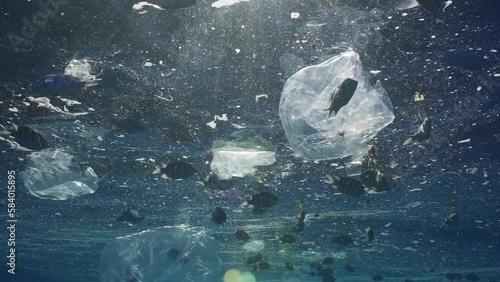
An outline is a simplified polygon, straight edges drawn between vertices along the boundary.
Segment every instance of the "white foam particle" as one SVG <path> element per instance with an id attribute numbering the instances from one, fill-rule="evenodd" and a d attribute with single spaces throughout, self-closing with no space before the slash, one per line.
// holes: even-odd
<path id="1" fill-rule="evenodd" d="M 370 73 L 373 74 L 378 74 L 382 71 L 380 70 L 371 70 Z"/>
<path id="2" fill-rule="evenodd" d="M 301 13 L 295 12 L 293 12 L 290 14 L 292 19 L 294 19 L 299 18 L 300 14 Z"/>
<path id="3" fill-rule="evenodd" d="M 467 139 L 466 139 L 458 141 L 459 144 L 466 143 L 470 142 L 472 140 L 469 138 Z"/>

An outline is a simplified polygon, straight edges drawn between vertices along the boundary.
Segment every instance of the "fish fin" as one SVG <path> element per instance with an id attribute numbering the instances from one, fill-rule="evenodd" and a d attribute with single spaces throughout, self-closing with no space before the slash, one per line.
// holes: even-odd
<path id="1" fill-rule="evenodd" d="M 165 179 L 169 179 L 169 178 L 166 174 L 162 174 L 161 177 L 161 178 Z"/>
<path id="2" fill-rule="evenodd" d="M 323 181 L 326 183 L 334 185 L 335 181 L 335 180 L 331 175 L 327 174 L 326 177 L 327 178 Z"/>
<path id="3" fill-rule="evenodd" d="M 99 82 L 103 79 L 95 79 L 93 80 L 85 81 L 85 83 L 83 87 L 86 88 L 95 86 L 99 84 Z"/>
<path id="4" fill-rule="evenodd" d="M 161 167 L 156 165 L 155 164 L 155 168 L 153 172 L 151 173 L 154 174 L 159 174 L 161 171 Z"/>
<path id="5" fill-rule="evenodd" d="M 402 0 L 396 7 L 396 9 L 401 10 L 403 10 L 413 8 L 419 6 L 418 2 L 415 0 Z"/>
<path id="6" fill-rule="evenodd" d="M 414 136 L 412 135 L 408 135 L 410 136 L 405 136 L 408 138 L 404 141 L 403 145 L 410 145 L 414 143 L 415 143 L 414 138 Z"/>
<path id="7" fill-rule="evenodd" d="M 11 132 L 7 130 L 0 130 L 0 135 L 5 136 L 7 136 L 11 134 Z"/>

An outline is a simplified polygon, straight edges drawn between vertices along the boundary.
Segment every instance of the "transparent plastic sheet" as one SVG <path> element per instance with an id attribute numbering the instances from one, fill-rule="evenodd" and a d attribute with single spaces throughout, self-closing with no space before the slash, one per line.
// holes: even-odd
<path id="1" fill-rule="evenodd" d="M 93 194 L 98 188 L 98 177 L 90 166 L 82 170 L 78 164 L 73 162 L 73 155 L 67 153 L 59 149 L 46 149 L 39 152 L 32 153 L 25 170 L 20 173 L 25 186 L 33 196 L 44 199 L 61 200 L 66 200 L 86 194 Z"/>
<path id="2" fill-rule="evenodd" d="M 294 153 L 300 157 L 317 160 L 343 158 L 351 155 L 353 159 L 358 159 L 363 156 L 370 147 L 370 142 L 375 135 L 394 120 L 392 105 L 385 91 L 379 82 L 373 87 L 366 82 L 358 54 L 353 51 L 347 51 L 320 64 L 307 67 L 302 69 L 289 78 L 285 83 L 279 106 L 279 112 L 286 136 Z M 359 82 L 355 92 L 347 105 L 341 108 L 335 116 L 327 118 L 328 112 L 324 110 L 329 107 L 332 92 L 347 78 L 351 78 Z"/>
<path id="3" fill-rule="evenodd" d="M 205 232 L 186 227 L 160 227 L 117 238 L 105 246 L 101 254 L 100 269 L 101 281 L 108 282 L 136 281 L 149 282 L 189 282 L 193 281 L 200 282 L 207 282 L 216 281 L 221 274 L 217 272 L 221 266 L 221 261 L 217 251 L 218 247 L 216 240 L 206 235 Z"/>
<path id="4" fill-rule="evenodd" d="M 215 141 L 212 149 L 213 155 L 213 159 L 211 163 L 211 169 L 220 179 L 225 180 L 229 179 L 234 176 L 239 177 L 255 173 L 257 166 L 265 166 L 273 164 L 276 160 L 274 149 L 272 144 L 268 141 L 257 135 L 252 130 L 243 130 L 232 133 L 234 140 L 226 141 Z"/>

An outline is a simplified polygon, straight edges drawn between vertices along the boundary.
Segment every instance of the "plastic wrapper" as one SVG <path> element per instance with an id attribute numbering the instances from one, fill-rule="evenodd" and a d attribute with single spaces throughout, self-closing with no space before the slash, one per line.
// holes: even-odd
<path id="1" fill-rule="evenodd" d="M 242 177 L 255 173 L 258 166 L 267 166 L 273 164 L 276 160 L 274 149 L 272 144 L 253 132 L 248 130 L 244 130 L 233 133 L 234 140 L 226 141 L 216 141 L 212 149 L 213 155 L 213 159 L 211 163 L 211 169 L 220 179 L 225 180 L 235 177 Z"/>
<path id="2" fill-rule="evenodd" d="M 358 54 L 353 51 L 347 51 L 320 64 L 307 67 L 302 69 L 289 78 L 286 82 L 280 99 L 279 112 L 286 136 L 294 153 L 301 158 L 318 160 L 342 158 L 350 156 L 354 159 L 360 159 L 370 147 L 370 142 L 375 135 L 394 120 L 392 105 L 385 91 L 379 82 L 373 87 L 366 82 Z M 347 77 L 359 81 L 356 90 L 348 104 L 341 108 L 337 114 L 329 118 L 326 110 L 329 106 L 332 93 Z"/>
<path id="3" fill-rule="evenodd" d="M 98 178 L 92 168 L 88 167 L 84 169 L 73 161 L 73 155 L 67 153 L 58 149 L 48 149 L 30 154 L 30 160 L 27 165 L 25 170 L 21 174 L 24 185 L 33 196 L 44 199 L 61 200 L 66 200 L 86 194 L 93 194 L 98 188 Z"/>
<path id="4" fill-rule="evenodd" d="M 205 232 L 185 227 L 160 227 L 117 238 L 105 246 L 101 254 L 100 269 L 101 281 L 108 282 L 136 281 L 175 282 L 207 282 L 216 281 L 220 275 L 219 271 L 221 263 L 217 250 L 218 246 L 217 241 L 206 235 Z"/>

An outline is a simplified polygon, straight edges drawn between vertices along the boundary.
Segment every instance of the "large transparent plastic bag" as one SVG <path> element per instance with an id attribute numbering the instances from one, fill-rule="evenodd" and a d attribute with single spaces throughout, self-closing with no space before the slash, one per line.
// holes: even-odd
<path id="1" fill-rule="evenodd" d="M 218 271 L 222 265 L 218 252 L 218 245 L 216 240 L 206 235 L 204 231 L 198 231 L 193 228 L 183 227 L 160 227 L 117 238 L 105 246 L 101 254 L 100 269 L 101 281 L 106 282 L 140 281 L 145 282 L 208 282 L 217 281 L 219 275 Z"/>
<path id="2" fill-rule="evenodd" d="M 98 188 L 98 178 L 92 168 L 88 167 L 84 169 L 73 161 L 73 155 L 67 153 L 59 149 L 46 149 L 32 154 L 25 170 L 20 173 L 25 186 L 33 196 L 44 199 L 61 200 L 66 200 L 86 194 L 93 194 Z"/>
<path id="3" fill-rule="evenodd" d="M 379 82 L 373 87 L 366 82 L 358 54 L 353 51 L 347 51 L 320 64 L 307 67 L 302 69 L 289 78 L 285 83 L 279 106 L 279 112 L 286 136 L 294 153 L 300 157 L 317 160 L 343 158 L 351 155 L 353 159 L 360 159 L 370 147 L 370 142 L 375 135 L 394 120 L 392 105 L 385 91 Z M 356 90 L 348 104 L 341 108 L 337 114 L 328 118 L 328 111 L 324 111 L 329 107 L 332 93 L 347 77 L 358 81 Z"/>
<path id="4" fill-rule="evenodd" d="M 219 140 L 215 141 L 212 151 L 213 157 L 211 164 L 211 169 L 220 179 L 225 180 L 235 177 L 243 177 L 246 175 L 254 174 L 259 166 L 267 166 L 273 164 L 276 160 L 274 149 L 272 144 L 251 130 L 243 130 L 234 132 L 231 136 L 233 140 Z"/>

